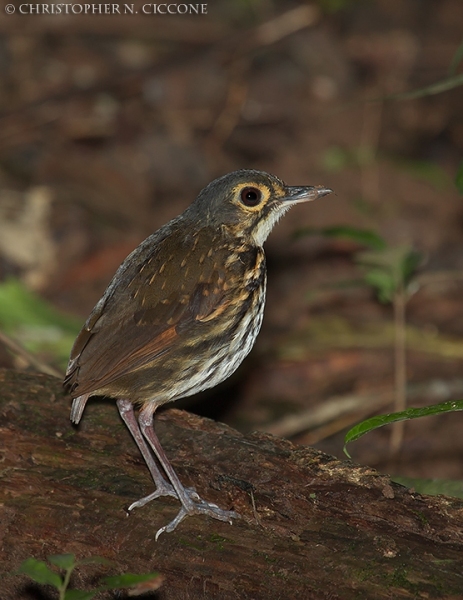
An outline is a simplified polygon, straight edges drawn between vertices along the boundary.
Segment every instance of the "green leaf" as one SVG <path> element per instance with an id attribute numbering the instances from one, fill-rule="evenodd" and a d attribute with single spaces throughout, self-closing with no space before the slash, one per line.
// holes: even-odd
<path id="1" fill-rule="evenodd" d="M 382 415 L 375 416 L 360 423 L 348 431 L 345 438 L 344 452 L 350 457 L 346 449 L 347 444 L 358 439 L 367 433 L 382 426 L 399 421 L 424 417 L 449 412 L 459 411 L 463 410 L 463 400 L 449 401 L 420 408 L 410 408 L 404 411 Z"/>
<path id="2" fill-rule="evenodd" d="M 105 589 L 115 589 L 135 587 L 141 584 L 145 584 L 150 582 L 157 583 L 156 580 L 160 579 L 160 574 L 154 571 L 153 573 L 136 575 L 137 574 L 125 574 L 118 576 L 105 577 L 101 582 L 105 585 Z"/>
<path id="3" fill-rule="evenodd" d="M 10 278 L 0 284 L 0 327 L 5 333 L 10 335 L 25 347 L 32 353 L 45 352 L 51 355 L 65 367 L 72 344 L 81 326 L 80 320 L 63 314 L 37 295 L 27 289 L 21 282 Z"/>
<path id="4" fill-rule="evenodd" d="M 441 93 L 451 90 L 462 85 L 463 85 L 463 73 L 455 76 L 446 78 L 423 88 L 407 92 L 388 95 L 382 98 L 382 100 L 406 100 L 424 97 Z M 379 100 L 378 98 L 373 101 Z"/>
<path id="5" fill-rule="evenodd" d="M 10 326 L 15 326 L 24 324 L 39 326 L 46 326 L 52 324 L 65 330 L 70 333 L 74 333 L 80 329 L 80 320 L 64 314 L 57 310 L 51 305 L 36 294 L 27 289 L 21 282 L 12 278 L 10 278 L 0 284 L 0 323 L 6 323 Z"/>
<path id="6" fill-rule="evenodd" d="M 352 0 L 318 0 L 318 4 L 323 12 L 332 13 L 336 13 L 350 6 Z"/>
<path id="7" fill-rule="evenodd" d="M 337 172 L 350 167 L 363 168 L 372 165 L 377 161 L 375 149 L 368 145 L 362 145 L 357 147 L 346 149 L 339 146 L 333 146 L 327 149 L 322 156 L 321 165 L 326 171 L 333 172 Z"/>
<path id="8" fill-rule="evenodd" d="M 413 249 L 406 249 L 403 256 L 401 266 L 402 273 L 402 277 L 404 284 L 407 284 L 414 275 L 417 269 L 423 261 L 423 255 L 419 252 Z"/>
<path id="9" fill-rule="evenodd" d="M 348 152 L 344 149 L 338 146 L 334 146 L 329 148 L 323 153 L 321 162 L 325 170 L 331 172 L 338 172 L 351 165 L 352 160 Z"/>
<path id="10" fill-rule="evenodd" d="M 47 557 L 48 561 L 53 564 L 65 570 L 75 567 L 75 556 L 72 554 L 62 554 L 60 555 L 52 555 Z"/>
<path id="11" fill-rule="evenodd" d="M 92 556 L 79 560 L 76 564 L 80 566 L 82 565 L 93 564 L 105 565 L 109 566 L 114 564 L 113 562 L 103 557 L 97 556 Z"/>
<path id="12" fill-rule="evenodd" d="M 462 193 L 463 195 L 463 160 L 459 165 L 456 176 L 455 181 L 456 186 L 461 195 Z"/>
<path id="13" fill-rule="evenodd" d="M 367 284 L 374 288 L 381 303 L 388 303 L 392 301 L 396 288 L 395 282 L 391 275 L 385 271 L 378 269 L 372 269 L 365 274 L 365 280 Z"/>
<path id="14" fill-rule="evenodd" d="M 395 158 L 389 158 L 393 165 L 415 178 L 422 180 L 432 185 L 439 190 L 443 190 L 449 188 L 451 185 L 451 179 L 443 168 L 431 161 L 421 160 L 412 160 L 394 157 Z"/>
<path id="15" fill-rule="evenodd" d="M 386 248 L 382 250 L 374 250 L 362 252 L 356 255 L 356 261 L 365 271 L 365 281 L 375 289 L 381 302 L 391 302 L 395 293 L 402 287 L 406 287 L 412 278 L 422 260 L 422 255 L 418 252 L 411 248 L 399 246 L 399 247 Z"/>
<path id="16" fill-rule="evenodd" d="M 421 494 L 432 495 L 445 495 L 459 498 L 463 498 L 463 481 L 453 480 L 431 479 L 412 478 L 410 477 L 392 476 L 391 480 L 406 487 L 412 488 L 417 492 Z"/>
<path id="17" fill-rule="evenodd" d="M 52 585 L 59 589 L 63 582 L 60 576 L 49 568 L 44 562 L 31 557 L 22 562 L 19 568 L 19 573 L 22 573 L 28 576 L 36 582 L 40 584 L 47 584 Z"/>
<path id="18" fill-rule="evenodd" d="M 385 240 L 374 231 L 371 230 L 346 226 L 333 226 L 321 230 L 324 235 L 329 237 L 344 238 L 375 249 L 380 250 L 387 247 Z"/>
<path id="19" fill-rule="evenodd" d="M 64 596 L 64 600 L 90 600 L 95 597 L 99 590 L 92 591 L 88 592 L 79 590 L 67 590 Z"/>

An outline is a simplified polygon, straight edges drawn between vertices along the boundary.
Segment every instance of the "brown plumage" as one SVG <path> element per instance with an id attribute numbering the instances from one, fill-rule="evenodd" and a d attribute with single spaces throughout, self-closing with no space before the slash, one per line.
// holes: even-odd
<path id="1" fill-rule="evenodd" d="M 325 187 L 289 187 L 275 177 L 259 171 L 237 171 L 210 183 L 186 211 L 149 237 L 127 257 L 86 322 L 73 347 L 65 381 L 73 399 L 70 419 L 78 424 L 89 396 L 103 395 L 115 398 L 122 418 L 129 428 L 148 465 L 156 486 L 153 494 L 131 505 L 131 509 L 163 494 L 179 497 L 182 507 L 176 518 L 157 532 L 172 531 L 185 516 L 198 513 L 229 521 L 237 513 L 223 510 L 201 499 L 194 490 L 184 488 L 169 463 L 152 428 L 153 413 L 160 404 L 191 395 L 220 383 L 236 369 L 251 349 L 262 322 L 266 282 L 265 256 L 262 245 L 277 220 L 292 204 L 318 198 L 331 192 Z M 169 481 L 164 479 L 152 454 L 152 449 Z M 140 408 L 138 423 L 134 413 L 134 404 Z"/>

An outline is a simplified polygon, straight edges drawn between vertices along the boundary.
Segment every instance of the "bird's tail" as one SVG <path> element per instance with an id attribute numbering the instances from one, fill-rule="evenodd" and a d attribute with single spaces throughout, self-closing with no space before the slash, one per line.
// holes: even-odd
<path id="1" fill-rule="evenodd" d="M 90 394 L 84 394 L 73 399 L 71 408 L 70 419 L 73 423 L 78 424 L 81 419 L 85 406 Z"/>

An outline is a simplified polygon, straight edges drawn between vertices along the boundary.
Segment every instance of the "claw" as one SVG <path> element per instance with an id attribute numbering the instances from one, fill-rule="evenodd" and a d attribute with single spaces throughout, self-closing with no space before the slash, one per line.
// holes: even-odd
<path id="1" fill-rule="evenodd" d="M 156 534 L 155 541 L 157 541 L 160 535 L 165 532 L 169 533 L 175 530 L 176 527 L 183 521 L 185 517 L 200 514 L 209 516 L 222 521 L 232 523 L 233 518 L 237 519 L 241 518 L 239 514 L 234 511 L 228 511 L 221 509 L 216 505 L 212 503 L 209 503 L 199 498 L 199 501 L 195 502 L 193 507 L 189 510 L 182 506 L 177 515 L 169 524 L 159 529 Z"/>
<path id="2" fill-rule="evenodd" d="M 173 487 L 165 481 L 166 484 L 158 486 L 156 490 L 150 494 L 132 503 L 128 508 L 128 512 L 131 512 L 134 508 L 138 508 L 142 507 L 151 501 L 160 497 L 165 496 L 170 496 L 179 499 L 177 493 Z M 190 498 L 194 502 L 201 501 L 200 497 L 194 488 L 184 488 Z M 217 506 L 215 505 L 211 503 L 212 506 Z"/>
<path id="3" fill-rule="evenodd" d="M 157 531 L 155 538 L 156 541 L 163 532 L 172 532 L 187 516 L 191 516 L 197 514 L 203 514 L 231 524 L 233 518 L 240 518 L 239 514 L 233 511 L 227 511 L 219 508 L 216 504 L 203 500 L 198 494 L 194 488 L 184 488 L 192 504 L 188 509 L 182 506 L 177 515 L 171 522 Z M 165 485 L 159 486 L 153 493 L 134 502 L 126 509 L 130 512 L 135 508 L 141 507 L 153 500 L 162 496 L 171 496 L 177 498 L 179 497 L 172 486 L 166 482 Z"/>

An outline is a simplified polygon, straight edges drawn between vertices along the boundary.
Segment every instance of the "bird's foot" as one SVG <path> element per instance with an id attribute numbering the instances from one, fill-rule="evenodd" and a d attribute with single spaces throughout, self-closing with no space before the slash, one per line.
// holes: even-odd
<path id="1" fill-rule="evenodd" d="M 139 508 L 145 505 L 151 501 L 160 497 L 165 496 L 171 496 L 180 500 L 178 495 L 174 488 L 171 484 L 164 481 L 162 484 L 158 485 L 155 491 L 147 496 L 140 499 L 132 503 L 128 508 L 128 512 L 130 512 L 135 508 Z M 195 489 L 196 488 L 185 488 L 185 491 L 192 502 L 194 503 L 201 500 Z"/>
<path id="2" fill-rule="evenodd" d="M 200 498 L 193 488 L 186 488 L 186 490 L 192 502 L 188 508 L 182 505 L 181 509 L 175 518 L 167 525 L 159 529 L 156 534 L 155 539 L 157 541 L 160 535 L 165 532 L 171 532 L 188 516 L 192 516 L 196 514 L 205 515 L 232 524 L 232 519 L 239 519 L 240 515 L 234 511 L 227 511 L 219 508 L 216 504 L 207 502 Z M 195 500 L 191 499 L 194 494 Z M 190 494 L 192 489 L 194 493 Z"/>

